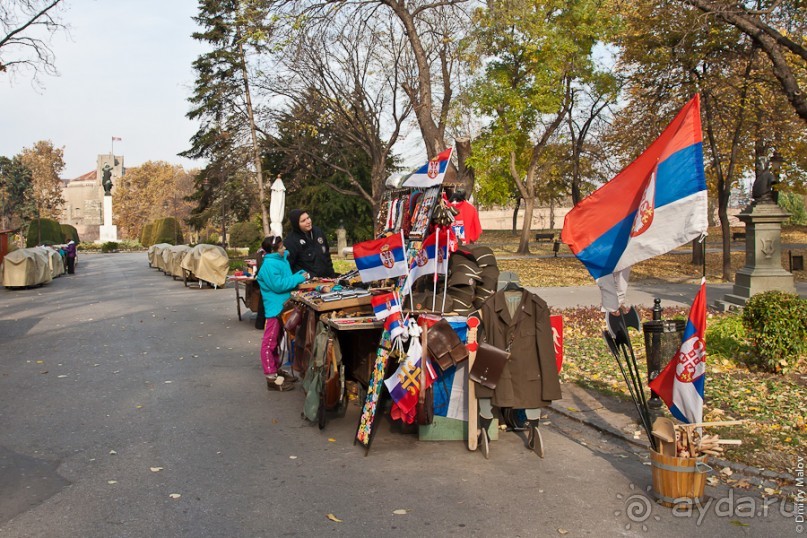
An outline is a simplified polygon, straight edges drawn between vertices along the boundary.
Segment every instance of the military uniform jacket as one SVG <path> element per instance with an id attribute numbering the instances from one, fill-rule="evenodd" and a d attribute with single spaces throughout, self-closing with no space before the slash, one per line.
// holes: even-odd
<path id="1" fill-rule="evenodd" d="M 515 333 L 510 350 L 511 356 L 494 391 L 479 384 L 475 385 L 477 398 L 491 398 L 494 406 L 528 409 L 548 406 L 552 401 L 562 398 L 555 357 L 548 305 L 544 300 L 523 288 L 521 300 L 513 317 L 509 313 L 504 291 L 499 291 L 486 300 L 481 308 L 483 333 L 480 339 L 500 349 L 506 349 L 511 337 Z"/>

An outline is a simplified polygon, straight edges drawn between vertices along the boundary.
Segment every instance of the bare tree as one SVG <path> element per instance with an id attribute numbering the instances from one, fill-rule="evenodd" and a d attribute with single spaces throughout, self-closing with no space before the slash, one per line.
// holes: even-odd
<path id="1" fill-rule="evenodd" d="M 48 43 L 55 33 L 66 28 L 60 20 L 57 7 L 63 0 L 4 0 L 0 5 L 0 72 L 11 74 L 25 70 L 33 70 L 33 79 L 37 81 L 37 75 L 41 72 L 51 75 L 56 75 L 55 57 Z"/>
<path id="2" fill-rule="evenodd" d="M 392 151 L 413 108 L 402 92 L 403 63 L 407 54 L 406 44 L 391 23 L 379 17 L 361 16 L 363 10 L 346 8 L 326 18 L 312 21 L 293 41 L 293 47 L 285 49 L 282 74 L 273 73 L 262 79 L 262 89 L 283 97 L 288 106 L 282 108 L 275 118 L 284 123 L 296 122 L 310 132 L 310 136 L 297 139 L 302 143 L 283 149 L 287 152 L 303 156 L 315 162 L 320 169 L 327 168 L 347 179 L 348 187 L 329 182 L 329 187 L 340 194 L 360 197 L 368 202 L 376 213 L 379 207 L 384 181 L 388 176 L 393 158 Z M 352 151 L 323 153 L 321 147 L 306 142 L 327 131 L 330 138 L 329 147 L 334 148 L 334 141 L 344 144 L 346 148 L 360 148 L 370 168 L 370 191 L 355 176 L 355 155 Z"/>

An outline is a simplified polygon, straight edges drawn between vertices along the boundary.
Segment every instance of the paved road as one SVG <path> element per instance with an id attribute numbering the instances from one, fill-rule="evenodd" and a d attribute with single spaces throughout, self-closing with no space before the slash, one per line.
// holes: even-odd
<path id="1" fill-rule="evenodd" d="M 709 535 L 794 536 L 795 519 L 781 515 L 777 504 L 764 513 L 760 499 L 747 500 L 741 513 L 740 495 L 707 486 L 714 501 L 724 500 L 721 513 L 714 504 L 689 518 L 648 502 L 645 490 L 651 483 L 646 453 L 554 414 L 543 430 L 548 455 L 543 461 L 525 449 L 517 436 L 505 433 L 493 446 L 489 462 L 457 442 L 421 442 L 383 421 L 368 457 L 352 443 L 359 408 L 351 406 L 345 419 L 333 419 L 322 432 L 301 420 L 302 392 L 267 393 L 257 358 L 259 332 L 247 321 L 237 322 L 233 290 L 190 289 L 147 266 L 145 253 L 84 255 L 75 275 L 62 277 L 43 287 L 30 290 L 0 290 L 0 537 L 130 537 L 175 536 L 200 537 L 360 535 L 561 536 L 676 536 L 698 533 Z M 329 521 L 328 513 L 343 521 Z"/>

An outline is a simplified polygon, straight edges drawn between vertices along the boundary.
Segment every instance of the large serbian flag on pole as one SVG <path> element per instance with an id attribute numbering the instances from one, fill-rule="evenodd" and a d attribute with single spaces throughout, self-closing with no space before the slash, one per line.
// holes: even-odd
<path id="1" fill-rule="evenodd" d="M 413 283 L 422 276 L 429 274 L 446 274 L 448 269 L 448 257 L 450 252 L 457 251 L 457 240 L 452 228 L 448 226 L 440 229 L 426 237 L 421 246 L 412 259 L 409 266 L 409 273 L 400 290 L 400 295 L 404 296 L 410 293 Z"/>
<path id="2" fill-rule="evenodd" d="M 404 181 L 403 187 L 414 188 L 423 188 L 441 185 L 449 165 L 453 149 L 450 147 L 442 152 L 415 171 Z"/>
<path id="3" fill-rule="evenodd" d="M 401 276 L 407 274 L 407 267 L 402 234 L 395 234 L 384 238 L 353 244 L 353 256 L 363 282 L 368 282 Z"/>
<path id="4" fill-rule="evenodd" d="M 665 369 L 649 384 L 651 389 L 656 392 L 669 408 L 673 416 L 685 423 L 702 423 L 706 362 L 705 336 L 706 320 L 706 286 L 704 277 L 700 289 L 693 302 L 680 347 Z"/>
<path id="5" fill-rule="evenodd" d="M 663 254 L 705 234 L 707 230 L 707 196 L 703 161 L 699 98 L 697 93 L 652 144 L 635 160 L 610 181 L 577 204 L 566 216 L 561 238 L 585 266 L 601 288 L 603 310 L 616 311 L 624 302 L 630 268 L 638 262 Z"/>

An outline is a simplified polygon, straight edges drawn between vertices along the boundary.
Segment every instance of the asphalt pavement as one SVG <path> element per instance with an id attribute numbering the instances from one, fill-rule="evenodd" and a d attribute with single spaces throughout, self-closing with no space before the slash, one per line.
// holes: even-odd
<path id="1" fill-rule="evenodd" d="M 504 433 L 492 444 L 490 461 L 456 441 L 426 442 L 381 417 L 370 453 L 353 444 L 360 411 L 353 403 L 343 418 L 331 417 L 323 431 L 301 419 L 303 393 L 299 388 L 287 393 L 267 392 L 258 360 L 259 336 L 248 316 L 237 321 L 234 290 L 188 287 L 148 267 L 145 253 L 82 255 L 76 274 L 59 278 L 37 289 L 0 290 L 0 536 L 17 537 L 219 536 L 224 537 L 297 535 L 460 536 L 678 536 L 694 532 L 717 536 L 791 536 L 800 530 L 791 505 L 765 501 L 755 493 L 706 485 L 707 505 L 686 514 L 653 503 L 648 451 L 628 435 L 613 434 L 596 422 L 617 428 L 629 414 L 574 387 L 563 386 L 564 398 L 548 411 L 542 428 L 547 456 L 539 459 L 516 434 Z M 540 290 L 551 305 L 570 300 L 584 305 L 584 289 Z M 688 305 L 693 295 L 683 290 L 668 293 Z"/>

